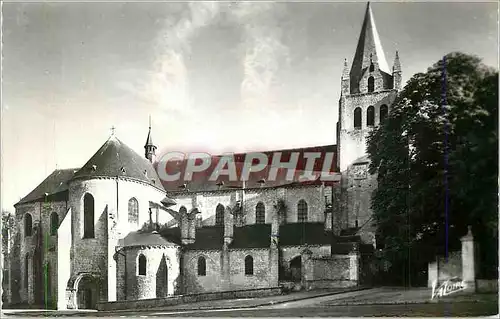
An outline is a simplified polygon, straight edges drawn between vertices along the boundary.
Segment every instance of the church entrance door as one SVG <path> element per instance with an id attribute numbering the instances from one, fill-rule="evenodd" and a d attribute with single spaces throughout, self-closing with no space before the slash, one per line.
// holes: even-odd
<path id="1" fill-rule="evenodd" d="M 302 265 L 301 256 L 297 256 L 290 261 L 290 264 L 291 278 L 293 282 L 301 282 L 301 267 Z"/>
<path id="2" fill-rule="evenodd" d="M 168 296 L 168 264 L 167 264 L 165 256 L 163 256 L 163 257 L 158 268 L 156 276 L 156 297 L 159 298 L 163 298 Z"/>
<path id="3" fill-rule="evenodd" d="M 97 280 L 91 277 L 83 277 L 79 283 L 77 289 L 78 299 L 78 306 L 77 304 L 78 309 L 97 309 L 97 303 L 99 299 L 99 286 Z"/>

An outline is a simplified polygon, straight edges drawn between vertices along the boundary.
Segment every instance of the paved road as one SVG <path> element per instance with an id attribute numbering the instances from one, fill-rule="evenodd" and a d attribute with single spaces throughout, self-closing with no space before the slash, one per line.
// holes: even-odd
<path id="1" fill-rule="evenodd" d="M 498 297 L 494 295 L 455 295 L 449 296 L 439 302 L 430 300 L 430 292 L 426 289 L 417 289 L 407 290 L 396 288 L 377 288 L 359 291 L 337 294 L 287 302 L 279 304 L 239 309 L 202 309 L 205 307 L 193 306 L 192 310 L 171 308 L 163 310 L 137 311 L 114 313 L 90 312 L 75 312 L 71 313 L 53 312 L 48 313 L 34 312 L 32 316 L 60 316 L 69 315 L 73 317 L 94 316 L 103 316 L 117 318 L 134 317 L 138 318 L 151 317 L 282 317 L 310 317 L 319 316 L 323 317 L 383 316 L 397 317 L 402 316 L 437 317 L 460 316 L 490 316 L 498 314 Z M 240 301 L 241 305 L 249 303 Z M 236 306 L 239 301 L 233 300 Z"/>
<path id="2" fill-rule="evenodd" d="M 443 304 L 425 304 L 365 305 L 343 306 L 327 307 L 305 308 L 271 309 L 265 309 L 261 308 L 245 310 L 226 310 L 183 312 L 160 312 L 148 314 L 151 316 L 196 317 L 298 317 L 350 317 L 369 316 L 402 317 L 414 316 L 421 317 L 437 317 L 460 316 L 490 316 L 498 313 L 498 306 L 494 304 L 485 305 L 477 303 L 467 303 Z"/>

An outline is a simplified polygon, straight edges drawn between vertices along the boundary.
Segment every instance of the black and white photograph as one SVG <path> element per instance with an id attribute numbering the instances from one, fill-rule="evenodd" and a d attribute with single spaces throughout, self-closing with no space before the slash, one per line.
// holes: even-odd
<path id="1" fill-rule="evenodd" d="M 119 1 L 13 1 L 1 1 L 1 258 L 1 318 L 46 317 L 482 317 L 499 318 L 499 244 L 498 110 L 499 98 L 499 1 L 480 1 Z"/>

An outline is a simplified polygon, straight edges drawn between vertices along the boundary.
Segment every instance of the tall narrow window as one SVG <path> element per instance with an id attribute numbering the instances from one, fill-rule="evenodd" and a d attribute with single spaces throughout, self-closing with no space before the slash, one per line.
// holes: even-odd
<path id="1" fill-rule="evenodd" d="M 218 204 L 216 208 L 216 219 L 215 224 L 219 226 L 223 226 L 224 224 L 224 207 L 222 204 Z"/>
<path id="2" fill-rule="evenodd" d="M 142 254 L 140 254 L 138 258 L 138 275 L 146 275 L 146 270 L 147 262 L 146 257 Z"/>
<path id="3" fill-rule="evenodd" d="M 382 121 L 387 117 L 388 113 L 388 106 L 384 104 L 380 107 L 380 121 Z"/>
<path id="4" fill-rule="evenodd" d="M 256 206 L 256 224 L 264 224 L 265 222 L 265 207 L 263 203 L 261 202 L 259 202 Z"/>
<path id="5" fill-rule="evenodd" d="M 51 217 L 51 225 L 50 229 L 51 235 L 56 235 L 59 225 L 59 217 L 57 213 L 56 212 L 52 212 Z"/>
<path id="6" fill-rule="evenodd" d="M 361 124 L 362 112 L 360 107 L 357 107 L 354 111 L 354 128 L 357 129 L 361 129 Z"/>
<path id="7" fill-rule="evenodd" d="M 374 77 L 372 76 L 371 75 L 368 79 L 368 92 L 374 92 Z"/>
<path id="8" fill-rule="evenodd" d="M 27 213 L 26 212 L 24 219 L 24 231 L 25 237 L 31 236 L 32 234 L 32 219 L 31 214 Z"/>
<path id="9" fill-rule="evenodd" d="M 367 110 L 367 126 L 374 126 L 375 119 L 374 121 L 375 114 L 375 111 L 373 106 L 369 106 Z"/>
<path id="10" fill-rule="evenodd" d="M 199 257 L 198 259 L 197 270 L 198 276 L 206 276 L 206 259 L 203 257 Z"/>
<path id="11" fill-rule="evenodd" d="M 375 64 L 371 63 L 369 68 L 369 72 L 373 72 L 374 70 L 374 65 Z"/>
<path id="12" fill-rule="evenodd" d="M 132 224 L 138 224 L 139 220 L 139 206 L 138 202 L 136 198 L 130 198 L 128 202 L 128 222 Z"/>
<path id="13" fill-rule="evenodd" d="M 29 271 L 29 256 L 27 253 L 25 256 L 24 274 L 24 286 L 27 290 L 28 287 Z"/>
<path id="14" fill-rule="evenodd" d="M 92 195 L 87 193 L 84 197 L 84 234 L 83 238 L 93 238 L 95 237 L 94 226 L 94 199 Z"/>
<path id="15" fill-rule="evenodd" d="M 308 220 L 308 211 L 307 204 L 304 200 L 300 200 L 297 205 L 298 218 L 298 222 L 301 223 L 307 222 Z"/>
<path id="16" fill-rule="evenodd" d="M 253 269 L 253 257 L 249 255 L 245 257 L 245 275 L 253 275 L 254 270 Z"/>

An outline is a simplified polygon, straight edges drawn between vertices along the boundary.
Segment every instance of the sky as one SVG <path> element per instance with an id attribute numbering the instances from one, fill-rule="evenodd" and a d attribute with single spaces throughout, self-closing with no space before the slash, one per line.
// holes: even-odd
<path id="1" fill-rule="evenodd" d="M 56 168 L 81 167 L 109 137 L 114 126 L 116 137 L 142 155 L 148 128 L 148 116 L 152 117 L 152 135 L 160 153 L 168 151 L 202 151 L 214 153 L 266 150 L 334 144 L 340 92 L 340 81 L 344 60 L 352 62 L 366 6 L 366 2 L 195 2 L 115 2 L 3 3 L 2 91 L 1 138 L 2 143 L 1 208 L 13 211 L 13 204 L 26 195 Z M 396 49 L 399 53 L 405 82 L 416 72 L 422 72 L 448 52 L 457 51 L 478 55 L 488 65 L 498 67 L 498 3 L 372 2 L 371 6 L 388 64 L 392 67 Z"/>

